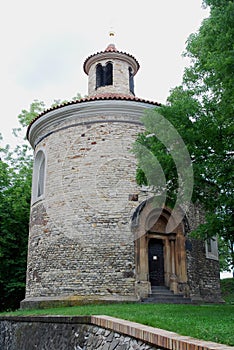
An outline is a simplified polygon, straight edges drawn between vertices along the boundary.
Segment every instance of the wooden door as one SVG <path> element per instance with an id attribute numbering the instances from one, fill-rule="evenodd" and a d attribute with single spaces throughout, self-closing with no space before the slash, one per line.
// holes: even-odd
<path id="1" fill-rule="evenodd" d="M 163 241 L 159 239 L 150 239 L 149 241 L 148 248 L 148 252 L 149 272 L 149 282 L 150 280 L 152 286 L 160 286 L 164 285 L 164 252 Z"/>

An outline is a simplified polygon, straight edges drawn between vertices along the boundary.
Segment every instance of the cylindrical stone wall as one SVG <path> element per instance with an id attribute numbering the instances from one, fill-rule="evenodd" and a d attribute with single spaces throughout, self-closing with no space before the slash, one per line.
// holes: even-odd
<path id="1" fill-rule="evenodd" d="M 96 101 L 79 103 L 75 105 L 62 107 L 49 112 L 34 121 L 29 130 L 29 139 L 35 150 L 35 158 L 39 152 L 44 154 L 45 159 L 44 190 L 42 194 L 33 193 L 32 198 L 28 256 L 26 298 L 54 296 L 88 295 L 116 297 L 135 297 L 135 275 L 134 238 L 130 226 L 131 216 L 140 201 L 133 201 L 131 195 L 139 192 L 135 179 L 136 161 L 131 151 L 132 145 L 138 133 L 143 130 L 140 119 L 144 109 L 154 107 L 150 104 L 130 101 L 114 101 Z M 38 166 L 34 166 L 33 191 L 36 191 L 38 187 L 35 181 L 39 181 Z"/>

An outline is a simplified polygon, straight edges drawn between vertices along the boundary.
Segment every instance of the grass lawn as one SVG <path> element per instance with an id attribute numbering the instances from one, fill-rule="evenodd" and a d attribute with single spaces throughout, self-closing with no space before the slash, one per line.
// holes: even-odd
<path id="1" fill-rule="evenodd" d="M 159 328 L 176 332 L 182 335 L 186 335 L 200 339 L 213 341 L 234 346 L 234 305 L 230 304 L 220 305 L 185 305 L 163 304 L 129 304 L 124 304 L 94 305 L 89 305 L 39 310 L 21 310 L 9 313 L 3 313 L 9 315 L 66 315 L 108 315 L 148 325 Z"/>

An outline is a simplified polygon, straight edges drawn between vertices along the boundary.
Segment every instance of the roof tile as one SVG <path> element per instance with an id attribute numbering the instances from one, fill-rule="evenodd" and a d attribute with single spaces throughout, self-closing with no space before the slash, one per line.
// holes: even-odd
<path id="1" fill-rule="evenodd" d="M 152 104 L 156 106 L 160 106 L 161 104 L 157 102 L 146 100 L 142 98 L 136 97 L 132 95 L 119 94 L 111 93 L 108 93 L 104 94 L 99 94 L 91 96 L 88 96 L 79 100 L 67 102 L 62 104 L 45 110 L 32 120 L 28 127 L 27 132 L 27 137 L 28 137 L 31 126 L 34 122 L 47 113 L 53 110 L 55 110 L 65 106 L 72 105 L 85 102 L 101 100 L 129 100 L 139 102 L 148 103 Z"/>

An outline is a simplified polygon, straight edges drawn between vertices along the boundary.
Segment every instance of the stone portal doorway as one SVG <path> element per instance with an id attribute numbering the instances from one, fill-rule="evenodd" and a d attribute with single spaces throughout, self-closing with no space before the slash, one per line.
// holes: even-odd
<path id="1" fill-rule="evenodd" d="M 151 293 L 154 286 L 164 286 L 168 288 L 176 294 L 186 294 L 188 289 L 187 278 L 186 252 L 185 245 L 186 238 L 184 234 L 184 225 L 183 221 L 176 225 L 168 232 L 167 227 L 169 220 L 176 223 L 171 209 L 167 207 L 159 208 L 155 207 L 153 199 L 140 203 L 132 218 L 132 228 L 134 233 L 135 243 L 136 288 L 136 293 L 141 297 L 145 297 Z"/>
<path id="2" fill-rule="evenodd" d="M 164 252 L 163 241 L 159 239 L 150 239 L 148 245 L 148 255 L 149 275 L 149 280 L 151 284 L 151 286 L 164 286 L 165 283 L 164 278 Z"/>

